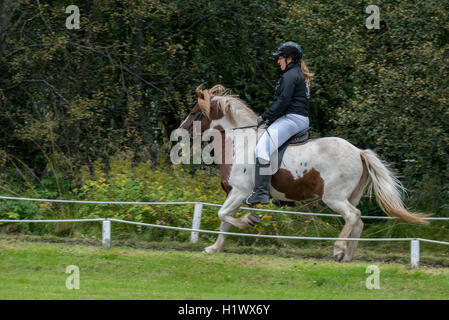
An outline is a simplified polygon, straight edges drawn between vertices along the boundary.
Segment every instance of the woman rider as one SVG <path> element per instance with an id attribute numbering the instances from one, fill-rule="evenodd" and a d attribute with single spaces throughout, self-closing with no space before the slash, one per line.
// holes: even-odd
<path id="1" fill-rule="evenodd" d="M 255 180 L 255 186 L 252 194 L 243 201 L 246 204 L 251 206 L 260 203 L 265 204 L 269 203 L 269 199 L 268 186 L 272 176 L 259 169 L 270 167 L 270 156 L 285 142 L 294 135 L 308 128 L 309 126 L 308 109 L 310 93 L 310 88 L 313 77 L 302 58 L 302 49 L 297 43 L 290 41 L 282 44 L 273 55 L 278 55 L 278 63 L 283 73 L 276 86 L 274 101 L 271 106 L 263 114 L 258 117 L 257 121 L 259 126 L 267 124 L 268 128 L 258 141 L 255 152 L 256 157 Z"/>

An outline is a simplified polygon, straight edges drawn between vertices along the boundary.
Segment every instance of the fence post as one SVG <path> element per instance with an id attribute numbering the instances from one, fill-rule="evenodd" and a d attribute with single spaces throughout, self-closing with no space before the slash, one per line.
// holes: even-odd
<path id="1" fill-rule="evenodd" d="M 201 224 L 202 210 L 203 204 L 201 203 L 196 203 L 194 207 L 194 212 L 192 224 L 192 229 L 199 229 Z M 193 243 L 197 243 L 198 239 L 198 232 L 192 231 L 191 234 L 191 238 L 190 242 Z"/>
<path id="2" fill-rule="evenodd" d="M 102 223 L 102 244 L 104 249 L 109 249 L 111 245 L 111 221 L 106 218 L 105 218 Z"/>
<path id="3" fill-rule="evenodd" d="M 411 240 L 411 266 L 416 268 L 419 266 L 420 254 L 420 244 L 419 239 L 415 239 Z"/>

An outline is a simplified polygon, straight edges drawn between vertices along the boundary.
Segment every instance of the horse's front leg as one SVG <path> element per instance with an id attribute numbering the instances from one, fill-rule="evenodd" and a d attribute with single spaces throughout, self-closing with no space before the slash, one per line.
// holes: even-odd
<path id="1" fill-rule="evenodd" d="M 241 205 L 243 200 L 249 195 L 244 192 L 234 188 L 229 194 L 225 202 L 218 212 L 218 215 L 222 221 L 220 227 L 220 232 L 227 232 L 230 230 L 231 226 L 235 226 L 241 229 L 256 225 L 258 223 L 260 223 L 260 219 L 256 216 L 251 214 L 246 215 L 241 218 L 234 218 L 234 216 L 237 212 Z M 208 247 L 206 247 L 204 251 L 207 253 L 219 252 L 222 251 L 226 239 L 226 235 L 220 234 L 214 244 Z"/>
<path id="2" fill-rule="evenodd" d="M 260 219 L 256 216 L 252 214 L 248 214 L 240 218 L 234 218 L 234 216 L 237 211 L 241 206 L 243 201 L 250 193 L 234 188 L 233 188 L 229 194 L 226 200 L 218 212 L 218 216 L 222 221 L 232 225 L 240 229 L 244 229 L 250 227 L 252 227 L 259 223 L 260 223 Z"/>
<path id="3" fill-rule="evenodd" d="M 210 253 L 221 252 L 223 248 L 226 239 L 226 235 L 222 234 L 220 234 L 217 238 L 216 242 L 212 245 L 205 248 L 203 252 Z M 226 222 L 221 222 L 220 229 L 221 232 L 228 232 L 231 226 L 232 225 Z"/>

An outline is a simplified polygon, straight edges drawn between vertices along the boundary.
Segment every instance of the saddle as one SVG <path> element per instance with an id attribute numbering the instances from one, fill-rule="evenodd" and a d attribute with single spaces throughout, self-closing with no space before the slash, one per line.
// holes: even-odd
<path id="1" fill-rule="evenodd" d="M 277 168 L 279 168 L 282 162 L 283 156 L 285 152 L 289 145 L 290 146 L 297 145 L 305 143 L 310 139 L 310 135 L 309 133 L 310 127 L 309 127 L 298 133 L 293 136 L 278 148 L 277 153 L 277 164 L 278 164 Z M 276 160 L 276 159 L 272 154 L 272 158 L 270 162 L 272 162 Z M 273 174 L 275 173 L 274 171 Z"/>
<path id="2" fill-rule="evenodd" d="M 284 145 L 299 144 L 305 142 L 310 139 L 310 135 L 309 133 L 310 127 L 309 127 L 293 136 L 280 147 L 281 149 Z"/>
<path id="3" fill-rule="evenodd" d="M 289 145 L 296 145 L 307 142 L 310 138 L 310 134 L 309 133 L 310 127 L 309 127 L 293 136 L 282 145 L 279 147 L 278 152 L 278 168 L 280 167 L 283 157 L 284 154 L 286 150 Z"/>

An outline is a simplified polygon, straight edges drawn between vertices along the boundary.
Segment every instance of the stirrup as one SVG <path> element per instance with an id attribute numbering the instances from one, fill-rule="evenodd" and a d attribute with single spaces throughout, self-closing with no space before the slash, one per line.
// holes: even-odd
<path id="1" fill-rule="evenodd" d="M 269 196 L 264 194 L 260 195 L 253 191 L 243 202 L 245 204 L 251 206 L 253 206 L 260 203 L 261 204 L 268 204 L 269 202 Z"/>

